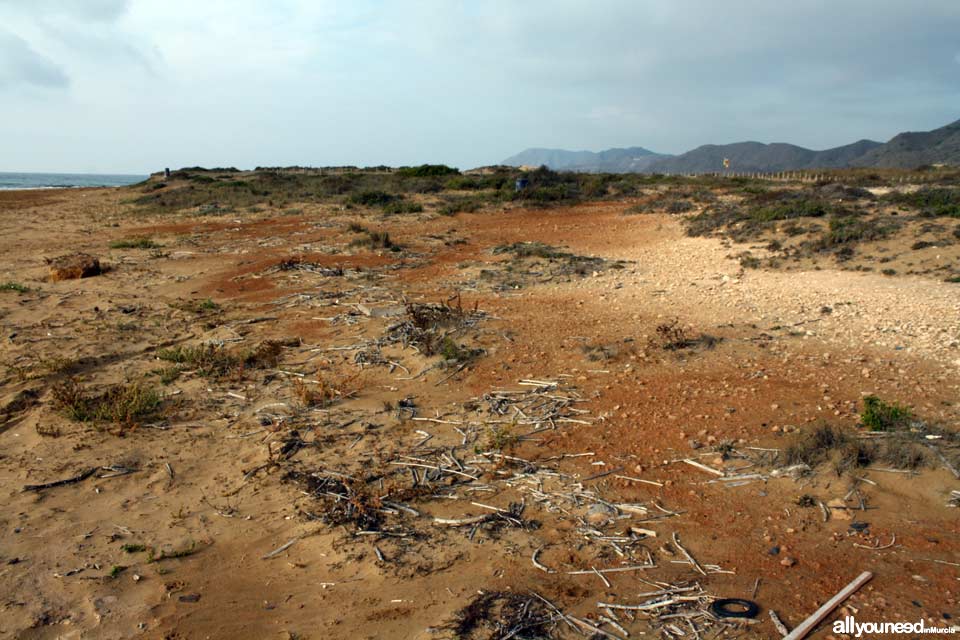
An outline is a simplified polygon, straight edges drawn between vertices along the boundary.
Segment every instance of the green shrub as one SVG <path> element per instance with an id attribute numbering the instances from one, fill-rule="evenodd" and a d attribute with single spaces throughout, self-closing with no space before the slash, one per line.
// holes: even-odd
<path id="1" fill-rule="evenodd" d="M 110 422 L 123 425 L 129 425 L 156 412 L 161 402 L 161 396 L 157 391 L 144 387 L 138 383 L 108 387 L 102 393 L 92 394 L 73 379 L 68 379 L 52 389 L 54 405 L 70 419 L 79 422 Z"/>
<path id="2" fill-rule="evenodd" d="M 826 245 L 838 245 L 848 243 L 882 239 L 887 237 L 894 231 L 894 227 L 890 225 L 883 225 L 876 221 L 866 220 L 851 216 L 832 218 L 829 223 L 829 230 L 824 239 Z"/>
<path id="3" fill-rule="evenodd" d="M 156 249 L 162 246 L 151 239 L 146 237 L 140 237 L 115 241 L 110 243 L 110 248 L 115 249 Z"/>
<path id="4" fill-rule="evenodd" d="M 960 188 L 934 187 L 925 187 L 911 193 L 892 193 L 887 197 L 888 201 L 918 209 L 921 216 L 928 217 L 947 217 L 960 218 Z"/>
<path id="5" fill-rule="evenodd" d="M 423 164 L 415 167 L 406 167 L 400 168 L 397 172 L 399 175 L 409 177 L 427 177 L 438 176 L 459 175 L 460 171 L 458 169 L 444 165 Z"/>
<path id="6" fill-rule="evenodd" d="M 385 206 L 396 200 L 397 196 L 391 194 L 380 190 L 367 190 L 351 195 L 348 201 L 352 204 L 366 206 Z"/>
<path id="7" fill-rule="evenodd" d="M 888 431 L 900 429 L 908 426 L 913 416 L 909 408 L 894 403 L 889 404 L 872 395 L 864 398 L 864 405 L 861 414 L 861 421 L 863 425 L 873 431 Z"/>
<path id="8" fill-rule="evenodd" d="M 806 217 L 822 217 L 831 211 L 829 206 L 820 201 L 814 200 L 801 200 L 796 200 L 758 208 L 751 211 L 750 216 L 755 220 L 764 222 L 787 220 Z"/>
<path id="9" fill-rule="evenodd" d="M 24 285 L 18 283 L 12 282 L 8 282 L 0 284 L 0 291 L 14 291 L 20 293 L 25 293 L 29 291 L 29 288 Z"/>
<path id="10" fill-rule="evenodd" d="M 463 212 L 471 213 L 480 210 L 483 206 L 483 201 L 477 198 L 451 198 L 439 210 L 439 214 L 450 216 Z"/>
<path id="11" fill-rule="evenodd" d="M 388 203 L 383 208 L 384 213 L 390 215 L 398 214 L 417 213 L 422 212 L 424 209 L 421 204 L 398 199 Z"/>

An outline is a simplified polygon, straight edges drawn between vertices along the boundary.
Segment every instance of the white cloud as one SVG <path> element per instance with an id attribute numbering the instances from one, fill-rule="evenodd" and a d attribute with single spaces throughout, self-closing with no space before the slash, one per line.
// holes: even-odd
<path id="1" fill-rule="evenodd" d="M 63 88 L 69 83 L 69 79 L 61 68 L 55 63 L 36 51 L 23 39 L 13 34 L 0 29 L 0 88 L 22 85 L 29 85 L 47 88 Z"/>
<path id="2" fill-rule="evenodd" d="M 89 155 L 80 147 L 87 138 L 98 140 L 106 170 L 140 170 L 176 164 L 235 165 L 448 162 L 462 166 L 495 162 L 527 146 L 591 148 L 637 145 L 664 151 L 682 151 L 699 143 L 779 139 L 822 148 L 864 137 L 883 138 L 903 129 L 930 128 L 957 118 L 956 34 L 960 29 L 960 4 L 954 0 L 929 0 L 921 7 L 888 0 L 814 0 L 790 4 L 743 0 L 616 0 L 451 1 L 221 0 L 0 0 L 0 23 L 15 40 L 0 41 L 0 85 L 9 87 L 0 102 L 0 123 L 14 122 L 34 136 L 19 156 L 36 168 L 71 168 Z M 69 86 L 56 103 L 34 93 L 10 95 L 9 86 L 62 87 Z"/>

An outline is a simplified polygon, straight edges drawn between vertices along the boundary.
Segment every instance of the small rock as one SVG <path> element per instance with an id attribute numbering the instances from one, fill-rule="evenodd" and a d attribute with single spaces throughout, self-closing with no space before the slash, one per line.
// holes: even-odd
<path id="1" fill-rule="evenodd" d="M 50 272 L 50 280 L 55 282 L 64 280 L 85 278 L 100 275 L 102 271 L 99 259 L 88 254 L 76 253 L 49 260 Z"/>
<path id="2" fill-rule="evenodd" d="M 797 560 L 791 556 L 785 556 L 780 562 L 781 565 L 787 567 L 792 567 L 797 564 Z"/>
<path id="3" fill-rule="evenodd" d="M 585 519 L 592 524 L 601 524 L 609 521 L 617 516 L 617 511 L 611 507 L 600 503 L 598 503 L 591 506 L 588 510 Z"/>

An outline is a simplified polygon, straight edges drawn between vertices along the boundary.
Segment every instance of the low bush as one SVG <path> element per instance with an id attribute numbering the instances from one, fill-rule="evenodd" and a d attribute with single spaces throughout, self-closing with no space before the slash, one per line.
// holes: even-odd
<path id="1" fill-rule="evenodd" d="M 348 202 L 352 204 L 364 206 L 386 206 L 398 199 L 395 195 L 379 190 L 368 190 L 353 194 L 348 198 Z"/>
<path id="2" fill-rule="evenodd" d="M 19 293 L 25 293 L 29 291 L 29 288 L 26 286 L 18 283 L 12 282 L 8 282 L 0 284 L 0 291 L 13 291 Z"/>
<path id="3" fill-rule="evenodd" d="M 155 249 L 163 247 L 148 237 L 141 237 L 115 241 L 110 243 L 110 248 L 115 249 Z"/>
<path id="4" fill-rule="evenodd" d="M 887 403 L 871 395 L 864 398 L 863 403 L 863 409 L 861 413 L 861 421 L 863 425 L 873 431 L 888 431 L 901 429 L 907 427 L 913 418 L 912 410 L 896 403 Z"/>
<path id="5" fill-rule="evenodd" d="M 384 213 L 389 215 L 415 213 L 423 212 L 424 208 L 421 204 L 398 199 L 390 202 L 383 207 Z"/>
<path id="6" fill-rule="evenodd" d="M 143 419 L 156 413 L 161 403 L 161 397 L 159 393 L 138 383 L 110 386 L 100 393 L 92 392 L 74 379 L 70 378 L 54 387 L 52 391 L 54 406 L 61 411 L 70 419 L 77 422 L 107 422 L 129 427 Z"/>
<path id="7" fill-rule="evenodd" d="M 423 165 L 412 167 L 405 167 L 401 168 L 396 172 L 400 175 L 410 177 L 425 177 L 440 176 L 459 175 L 460 171 L 456 168 L 451 167 L 439 164 L 423 164 Z"/>

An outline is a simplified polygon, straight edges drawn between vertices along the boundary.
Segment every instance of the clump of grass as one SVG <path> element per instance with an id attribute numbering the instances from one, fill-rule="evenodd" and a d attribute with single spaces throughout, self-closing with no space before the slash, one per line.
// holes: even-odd
<path id="1" fill-rule="evenodd" d="M 510 425 L 493 425 L 488 429 L 484 443 L 486 451 L 495 451 L 500 452 L 513 450 L 521 439 L 514 433 Z"/>
<path id="2" fill-rule="evenodd" d="M 175 365 L 176 366 L 165 367 L 154 372 L 159 378 L 163 385 L 169 385 L 176 381 L 180 377 L 182 370 L 180 367 Z"/>
<path id="3" fill-rule="evenodd" d="M 138 383 L 111 386 L 101 393 L 92 393 L 71 377 L 52 389 L 54 405 L 70 419 L 77 422 L 108 422 L 130 427 L 145 418 L 155 414 L 161 405 L 161 396 L 157 391 L 143 386 Z"/>
<path id="4" fill-rule="evenodd" d="M 441 215 L 452 216 L 461 213 L 472 213 L 480 210 L 484 204 L 483 200 L 475 197 L 454 197 L 449 199 L 438 211 Z"/>
<path id="5" fill-rule="evenodd" d="M 185 311 L 197 314 L 202 314 L 219 310 L 220 306 L 210 298 L 204 299 L 194 299 L 170 304 L 175 308 Z"/>
<path id="6" fill-rule="evenodd" d="M 115 565 L 111 567 L 109 575 L 110 578 L 116 578 L 124 571 L 129 567 L 119 565 Z"/>
<path id="7" fill-rule="evenodd" d="M 0 291 L 13 291 L 19 293 L 27 293 L 30 289 L 26 286 L 12 281 L 0 284 Z"/>
<path id="8" fill-rule="evenodd" d="M 120 547 L 122 551 L 130 554 L 143 552 L 147 551 L 148 547 L 143 544 L 124 544 Z"/>
<path id="9" fill-rule="evenodd" d="M 876 221 L 865 220 L 852 216 L 835 217 L 830 220 L 828 232 L 823 239 L 823 244 L 829 246 L 857 242 L 883 239 L 887 237 L 895 230 L 894 226 L 881 224 Z"/>
<path id="10" fill-rule="evenodd" d="M 438 352 L 445 361 L 453 363 L 463 363 L 468 362 L 476 358 L 483 353 L 483 349 L 472 349 L 463 346 L 458 343 L 450 336 L 445 336 L 442 340 Z"/>
<path id="11" fill-rule="evenodd" d="M 419 213 L 424 210 L 423 206 L 419 203 L 402 200 L 398 199 L 388 203 L 383 208 L 384 213 L 390 215 L 415 213 Z"/>
<path id="12" fill-rule="evenodd" d="M 138 238 L 132 238 L 115 241 L 110 243 L 110 248 L 115 249 L 157 249 L 163 247 L 148 237 L 140 237 Z"/>
<path id="13" fill-rule="evenodd" d="M 820 425 L 810 430 L 802 432 L 788 445 L 784 451 L 785 460 L 788 465 L 803 464 L 813 467 L 826 460 L 831 452 L 849 443 L 850 437 L 843 431 L 829 425 Z"/>
<path id="14" fill-rule="evenodd" d="M 345 391 L 343 384 L 337 383 L 319 374 L 317 383 L 307 383 L 300 379 L 295 379 L 293 385 L 293 393 L 303 407 L 309 408 L 316 407 L 325 408 L 330 406 L 349 393 Z"/>
<path id="15" fill-rule="evenodd" d="M 367 233 L 367 228 L 363 225 L 358 222 L 354 221 L 347 224 L 347 231 L 353 233 Z"/>
<path id="16" fill-rule="evenodd" d="M 158 553 L 154 548 L 148 549 L 148 554 L 147 563 L 155 563 L 169 559 L 176 559 L 190 556 L 198 552 L 199 550 L 195 542 L 191 542 L 188 546 L 182 549 L 169 551 L 169 552 L 162 550 Z"/>
<path id="17" fill-rule="evenodd" d="M 180 370 L 187 368 L 194 370 L 200 375 L 206 377 L 223 377 L 240 366 L 240 359 L 236 356 L 215 345 L 207 344 L 194 346 L 180 346 L 159 350 L 156 355 L 158 359 L 176 364 Z M 168 378 L 173 374 L 167 374 Z"/>
<path id="18" fill-rule="evenodd" d="M 664 207 L 665 213 L 675 214 L 684 213 L 692 210 L 695 207 L 692 203 L 686 200 L 678 199 L 667 201 Z"/>
<path id="19" fill-rule="evenodd" d="M 180 371 L 188 368 L 194 370 L 202 376 L 215 378 L 224 377 L 231 374 L 242 373 L 243 369 L 259 369 L 277 367 L 282 351 L 282 345 L 279 341 L 268 340 L 261 343 L 254 349 L 239 353 L 230 352 L 217 345 L 207 344 L 192 346 L 179 346 L 168 349 L 160 349 L 155 356 L 161 360 L 174 363 Z M 172 372 L 161 373 L 162 378 L 176 379 Z"/>
<path id="20" fill-rule="evenodd" d="M 375 249 L 379 248 L 386 249 L 393 251 L 399 251 L 403 248 L 393 242 L 388 232 L 384 231 L 373 231 L 364 229 L 366 237 L 353 240 L 349 246 L 360 246 Z"/>
<path id="21" fill-rule="evenodd" d="M 900 433 L 876 442 L 859 439 L 836 427 L 824 423 L 796 436 L 784 450 L 785 461 L 788 465 L 805 464 L 812 468 L 829 461 L 838 476 L 850 469 L 867 467 L 875 462 L 882 462 L 896 468 L 915 469 L 926 463 L 926 453 L 908 434 Z"/>
<path id="22" fill-rule="evenodd" d="M 555 247 L 536 241 L 530 242 L 518 242 L 507 245 L 501 245 L 494 248 L 492 252 L 496 255 L 505 254 L 511 254 L 517 258 L 531 258 L 556 259 L 570 256 L 572 254 L 560 250 Z"/>
<path id="23" fill-rule="evenodd" d="M 744 252 L 739 257 L 739 263 L 742 268 L 747 269 L 759 269 L 761 266 L 761 261 L 758 257 L 754 256 L 749 252 Z"/>
<path id="24" fill-rule="evenodd" d="M 861 414 L 861 421 L 863 425 L 873 431 L 891 431 L 908 427 L 913 417 L 911 410 L 896 403 L 889 404 L 872 395 L 864 398 L 864 405 Z"/>

